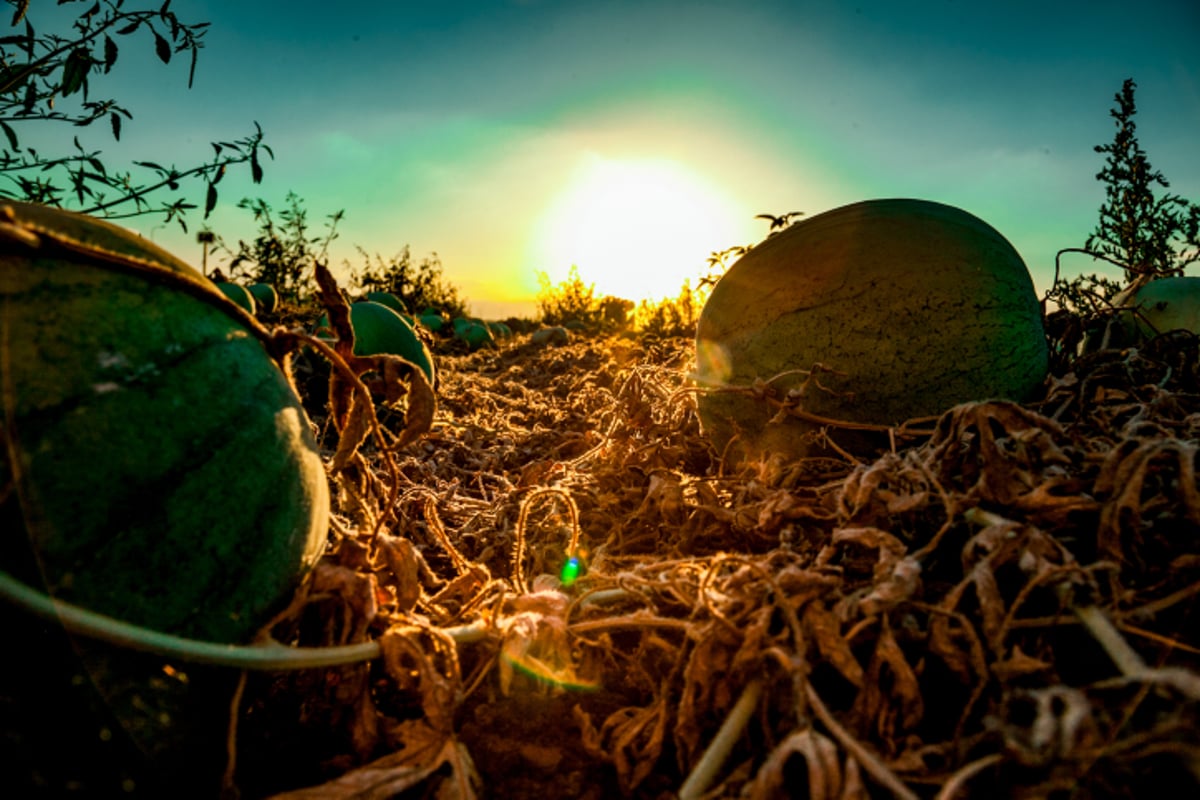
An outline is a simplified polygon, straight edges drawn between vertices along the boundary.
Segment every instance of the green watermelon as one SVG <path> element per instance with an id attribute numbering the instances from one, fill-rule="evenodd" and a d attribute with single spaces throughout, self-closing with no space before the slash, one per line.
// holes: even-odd
<path id="1" fill-rule="evenodd" d="M 255 295 L 248 289 L 238 284 L 227 282 L 216 282 L 215 285 L 219 291 L 250 314 L 253 315 L 257 313 L 257 305 Z"/>
<path id="2" fill-rule="evenodd" d="M 1028 270 L 1010 243 L 992 227 L 969 213 L 947 205 L 915 199 L 870 200 L 832 210 L 787 228 L 749 250 L 713 287 L 697 325 L 697 381 L 710 390 L 697 396 L 701 425 L 720 452 L 734 441 L 733 456 L 756 457 L 773 451 L 791 457 L 819 454 L 820 422 L 783 414 L 761 394 L 727 389 L 753 387 L 760 379 L 777 402 L 799 402 L 799 410 L 820 418 L 885 426 L 940 413 L 959 403 L 999 398 L 1027 401 L 1039 390 L 1048 370 L 1048 354 L 1039 303 Z M 845 429 L 829 428 L 831 437 L 844 449 L 868 451 L 878 440 Z M 805 382 L 805 374 L 819 365 L 830 370 L 815 373 L 822 387 Z"/>
<path id="3" fill-rule="evenodd" d="M 383 305 L 402 315 L 408 315 L 407 309 L 401 300 L 391 293 L 378 291 L 370 291 L 364 297 L 365 300 Z"/>
<path id="4" fill-rule="evenodd" d="M 265 283 L 256 283 L 246 287 L 254 298 L 258 308 L 267 313 L 274 313 L 278 307 L 278 295 L 275 289 L 272 285 Z"/>
<path id="5" fill-rule="evenodd" d="M 458 336 L 473 350 L 477 349 L 486 345 L 494 343 L 493 334 L 486 324 L 482 322 L 471 320 L 458 332 Z"/>
<path id="6" fill-rule="evenodd" d="M 1125 303 L 1135 308 L 1136 312 L 1123 312 L 1122 318 L 1131 341 L 1152 338 L 1156 335 L 1180 329 L 1200 334 L 1200 277 L 1188 276 L 1173 276 L 1155 279 L 1141 286 Z"/>
<path id="7" fill-rule="evenodd" d="M 432 385 L 435 379 L 434 359 L 426 346 L 417 335 L 413 327 L 391 308 L 374 302 L 361 301 L 350 305 L 351 325 L 355 334 L 354 354 L 359 356 L 385 354 L 397 355 L 414 364 L 423 371 Z M 326 317 L 322 317 L 319 327 L 328 326 Z"/>
<path id="8" fill-rule="evenodd" d="M 432 332 L 439 332 L 443 329 L 445 322 L 444 318 L 438 313 L 425 313 L 419 317 L 420 323 Z"/>
<path id="9" fill-rule="evenodd" d="M 57 598 L 121 620 L 168 633 L 220 642 L 244 642 L 283 604 L 322 552 L 328 530 L 329 496 L 326 475 L 304 411 L 289 382 L 263 346 L 265 331 L 236 311 L 224 295 L 190 266 L 121 228 L 83 215 L 8 201 L 0 207 L 0 332 L 6 345 L 0 375 L 6 398 L 0 410 L 5 447 L 0 452 L 0 485 L 12 488 L 0 496 L 0 561 L 7 570 Z"/>

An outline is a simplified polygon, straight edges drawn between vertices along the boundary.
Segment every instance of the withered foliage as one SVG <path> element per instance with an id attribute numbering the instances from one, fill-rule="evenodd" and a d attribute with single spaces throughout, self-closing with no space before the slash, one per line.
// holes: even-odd
<path id="1" fill-rule="evenodd" d="M 1196 599 L 1200 592 L 1200 370 L 1196 337 L 1176 333 L 1137 349 L 1106 350 L 1072 361 L 1049 378 L 1037 403 L 981 402 L 950 408 L 922 440 L 868 459 L 722 464 L 699 431 L 691 383 L 692 342 L 597 339 L 540 348 L 525 338 L 497 350 L 441 357 L 436 413 L 421 399 L 391 417 L 379 386 L 376 417 L 355 405 L 366 396 L 347 391 L 322 425 L 338 509 L 329 553 L 272 633 L 282 641 L 311 646 L 380 641 L 381 658 L 352 666 L 250 677 L 239 707 L 234 782 L 244 796 L 323 797 L 671 797 L 825 798 L 1128 797 L 1167 784 L 1181 797 L 1200 793 L 1200 621 Z M 559 578 L 571 555 L 586 567 L 577 582 Z M 428 432 L 413 441 L 414 417 L 429 413 Z M 375 418 L 393 433 L 371 434 Z"/>

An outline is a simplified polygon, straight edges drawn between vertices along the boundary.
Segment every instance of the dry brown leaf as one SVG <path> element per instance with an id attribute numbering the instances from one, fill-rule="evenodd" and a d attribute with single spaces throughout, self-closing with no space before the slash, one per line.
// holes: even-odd
<path id="1" fill-rule="evenodd" d="M 453 731 L 453 716 L 461 690 L 461 677 L 456 644 L 444 633 L 435 629 L 425 629 L 410 626 L 391 628 L 379 638 L 383 663 L 388 675 L 399 689 L 419 691 L 425 723 L 448 734 Z"/>
<path id="2" fill-rule="evenodd" d="M 403 737 L 406 745 L 403 749 L 351 770 L 322 785 L 273 795 L 271 800 L 391 800 L 406 791 L 419 786 L 445 765 L 449 767 L 450 774 L 440 780 L 436 790 L 439 797 L 456 800 L 474 800 L 483 784 L 466 749 L 453 738 L 434 730 L 420 720 L 405 723 Z"/>
<path id="3" fill-rule="evenodd" d="M 647 708 L 632 707 L 623 709 L 609 716 L 602 725 L 600 733 L 603 751 L 610 753 L 622 790 L 628 794 L 645 780 L 657 766 L 664 745 L 668 714 L 665 694 L 661 692 L 659 698 Z"/>
<path id="4" fill-rule="evenodd" d="M 773 749 L 743 794 L 750 800 L 770 800 L 787 795 L 796 787 L 788 783 L 789 774 L 784 770 L 792 756 L 803 758 L 807 780 L 807 792 L 804 796 L 810 800 L 844 800 L 846 788 L 840 763 L 838 747 L 834 742 L 809 728 L 791 734 Z"/>
<path id="5" fill-rule="evenodd" d="M 341 602 L 341 613 L 340 626 L 330 628 L 331 634 L 325 643 L 341 645 L 364 641 L 367 637 L 367 630 L 378 614 L 377 597 L 377 582 L 374 575 L 322 561 L 318 563 L 311 580 L 310 597 L 316 599 L 326 596 L 338 597 Z"/>
<path id="6" fill-rule="evenodd" d="M 863 670 L 842 633 L 840 620 L 820 602 L 811 602 L 805 608 L 802 619 L 806 632 L 815 642 L 821 658 L 832 665 L 855 687 L 861 688 L 863 684 Z"/>
<path id="7" fill-rule="evenodd" d="M 507 696 L 517 688 L 516 678 L 519 674 L 531 685 L 542 691 L 560 691 L 565 688 L 578 689 L 596 688 L 595 681 L 580 673 L 567 626 L 566 615 L 571 599 L 560 591 L 546 590 L 514 598 L 511 612 L 499 625 L 502 636 L 499 664 L 499 684 L 501 692 Z"/>
<path id="8" fill-rule="evenodd" d="M 422 591 L 419 577 L 420 569 L 420 560 L 415 547 L 410 540 L 381 533 L 376 536 L 374 541 L 375 549 L 373 563 L 377 572 L 382 571 L 391 578 L 385 583 L 394 589 L 398 613 L 407 614 L 414 610 L 421 598 Z"/>
<path id="9" fill-rule="evenodd" d="M 861 733 L 876 737 L 889 752 L 897 750 L 900 738 L 911 731 L 920 721 L 924 713 L 924 701 L 916 675 L 895 638 L 885 616 L 881 618 L 881 628 L 871 660 L 866 668 L 863 684 L 854 701 L 853 713 Z"/>
<path id="10" fill-rule="evenodd" d="M 860 600 L 859 605 L 861 612 L 868 615 L 883 613 L 901 603 L 911 599 L 917 595 L 921 586 L 922 567 L 918 558 L 907 556 L 893 562 L 889 573 L 877 579 L 874 588 Z"/>

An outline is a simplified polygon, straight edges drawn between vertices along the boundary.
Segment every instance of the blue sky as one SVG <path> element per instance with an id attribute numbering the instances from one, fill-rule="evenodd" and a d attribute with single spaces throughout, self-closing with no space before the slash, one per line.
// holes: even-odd
<path id="1" fill-rule="evenodd" d="M 131 157 L 188 165 L 209 155 L 208 141 L 244 136 L 259 121 L 276 156 L 259 187 L 239 170 L 227 177 L 211 226 L 230 243 L 255 233 L 251 216 L 234 205 L 243 196 L 261 197 L 279 209 L 288 190 L 303 197 L 316 233 L 327 213 L 346 211 L 330 253 L 334 264 L 362 262 L 355 246 L 386 257 L 407 244 L 418 257 L 434 252 L 480 316 L 533 313 L 538 270 L 557 281 L 573 263 L 604 293 L 668 295 L 712 251 L 761 239 L 767 229 L 754 214 L 799 210 L 809 215 L 871 197 L 912 196 L 958 205 L 991 223 L 1015 245 L 1042 290 L 1049 282 L 1057 249 L 1083 244 L 1103 197 L 1094 145 L 1111 140 L 1113 96 L 1127 76 L 1136 79 L 1140 142 L 1177 193 L 1200 202 L 1200 4 L 1193 2 L 857 2 L 562 2 L 551 0 L 460 2 L 310 2 L 306 0 L 175 0 L 170 7 L 186 21 L 211 21 L 192 90 L 186 90 L 186 64 L 158 65 L 149 42 L 128 38 L 114 72 L 93 82 L 93 95 L 116 97 L 135 113 L 119 144 L 98 127 L 81 137 L 113 165 Z M 188 235 L 147 218 L 130 224 L 186 259 L 198 263 L 197 216 Z M 1074 256 L 1067 269 L 1093 271 L 1091 262 Z"/>

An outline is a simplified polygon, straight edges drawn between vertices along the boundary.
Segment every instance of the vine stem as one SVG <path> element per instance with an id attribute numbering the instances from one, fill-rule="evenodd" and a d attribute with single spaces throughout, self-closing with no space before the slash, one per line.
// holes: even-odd
<path id="1" fill-rule="evenodd" d="M 716 779 L 719 771 L 727 759 L 734 745 L 743 732 L 759 702 L 764 686 L 762 679 L 754 679 L 747 684 L 709 745 L 679 790 L 679 800 L 694 800 L 704 794 Z"/>
<path id="2" fill-rule="evenodd" d="M 0 598 L 41 618 L 60 624 L 66 631 L 117 646 L 192 663 L 259 671 L 286 671 L 343 665 L 372 660 L 381 656 L 381 646 L 375 640 L 349 645 L 322 647 L 291 647 L 274 640 L 249 645 L 225 644 L 189 639 L 135 625 L 52 598 L 22 583 L 0 570 Z M 488 626 L 483 623 L 440 629 L 459 645 L 480 641 L 487 635 Z"/>

